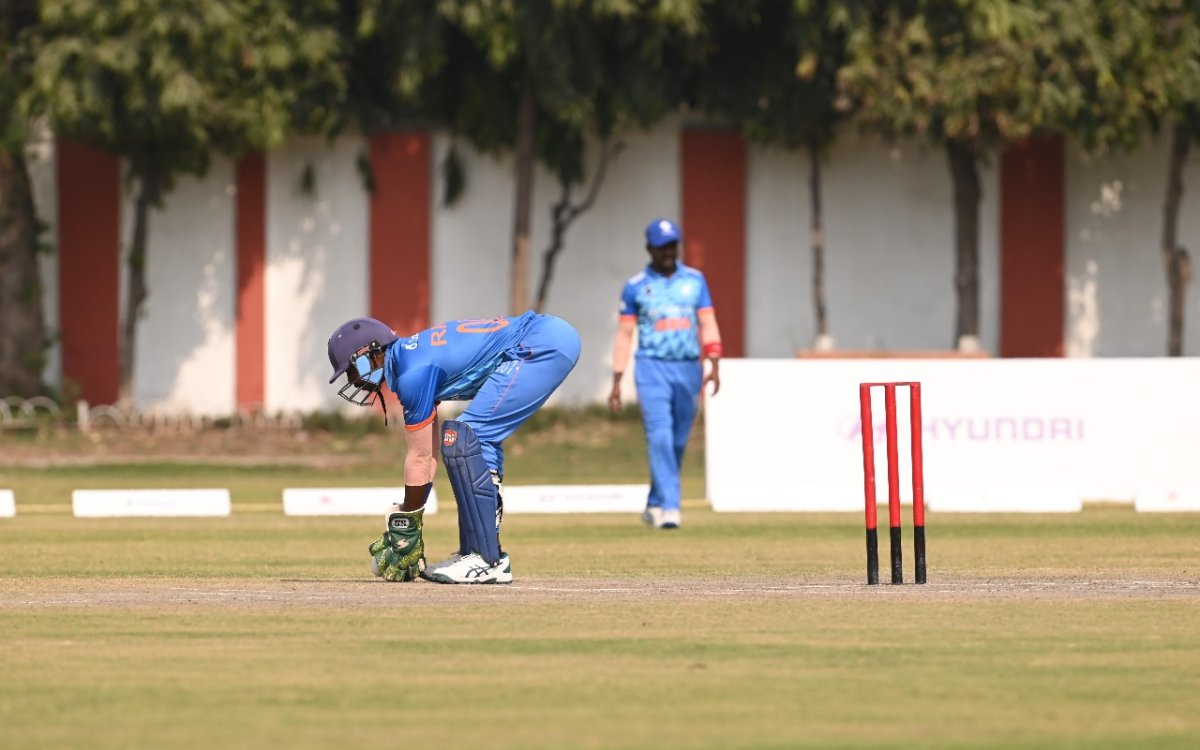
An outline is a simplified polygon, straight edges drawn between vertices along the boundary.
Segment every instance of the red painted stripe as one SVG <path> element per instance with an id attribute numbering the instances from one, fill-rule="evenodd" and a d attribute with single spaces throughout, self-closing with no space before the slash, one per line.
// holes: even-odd
<path id="1" fill-rule="evenodd" d="M 370 201 L 369 252 L 369 295 L 370 315 L 389 324 L 402 336 L 426 329 L 430 324 L 431 256 L 431 143 L 428 133 L 400 131 L 373 134 L 369 138 L 369 161 L 374 183 Z M 399 408 L 398 399 L 388 391 L 384 396 L 390 404 Z"/>
<path id="2" fill-rule="evenodd" d="M 265 272 L 266 250 L 266 159 L 262 152 L 246 154 L 238 163 L 236 169 L 236 287 L 236 402 L 239 409 L 261 408 L 265 401 Z"/>
<path id="3" fill-rule="evenodd" d="M 1060 357 L 1064 354 L 1065 300 L 1065 181 L 1063 146 L 1061 138 L 1046 138 L 1021 142 L 1009 148 L 1002 156 L 1000 167 L 1000 235 L 1001 250 L 1000 273 L 1000 312 L 1001 322 L 1000 353 L 1001 357 Z"/>
<path id="4" fill-rule="evenodd" d="M 115 403 L 118 399 L 119 377 L 118 343 L 120 270 L 120 180 L 118 159 L 104 152 L 70 140 L 58 139 L 57 144 L 57 183 L 59 311 L 64 390 L 69 391 L 68 383 L 78 384 L 80 397 L 94 405 Z"/>
<path id="5" fill-rule="evenodd" d="M 682 214 L 684 242 L 684 262 L 704 272 L 714 301 L 725 356 L 739 357 L 745 354 L 746 194 L 746 150 L 744 140 L 734 132 L 708 130 L 685 130 L 682 136 Z"/>
<path id="6" fill-rule="evenodd" d="M 422 132 L 390 132 L 373 134 L 369 140 L 369 159 L 375 187 L 370 200 L 370 281 L 369 300 L 371 316 L 386 322 L 401 334 L 413 333 L 430 326 L 431 254 L 431 148 L 429 134 Z"/>

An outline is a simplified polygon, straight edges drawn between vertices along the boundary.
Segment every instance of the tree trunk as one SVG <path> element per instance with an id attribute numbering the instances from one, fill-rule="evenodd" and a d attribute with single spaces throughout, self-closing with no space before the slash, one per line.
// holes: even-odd
<path id="1" fill-rule="evenodd" d="M 824 281 L 825 253 L 823 227 L 822 192 L 820 156 L 820 145 L 815 139 L 809 142 L 811 218 L 812 284 L 815 330 L 815 343 L 814 348 L 820 351 L 832 349 L 833 344 L 829 335 Z"/>
<path id="2" fill-rule="evenodd" d="M 960 350 L 973 350 L 978 347 L 979 331 L 979 209 L 981 198 L 981 189 L 978 171 L 976 147 L 973 142 L 950 140 L 946 145 L 948 160 L 953 182 L 955 217 L 955 287 L 957 298 L 955 334 L 955 347 Z"/>
<path id="3" fill-rule="evenodd" d="M 594 204 L 605 178 L 609 161 L 619 153 L 622 148 L 622 143 L 613 144 L 606 138 L 601 140 L 598 149 L 597 166 L 593 174 L 585 199 L 577 204 L 571 202 L 572 185 L 560 177 L 560 198 L 551 209 L 551 243 L 543 253 L 543 261 L 534 307 L 535 311 L 542 312 L 546 304 L 558 257 L 565 246 L 565 236 L 571 224 L 581 215 L 589 210 Z"/>
<path id="4" fill-rule="evenodd" d="M 1190 148 L 1190 135 L 1183 125 L 1176 125 L 1173 129 L 1167 180 L 1160 248 L 1165 270 L 1168 290 L 1168 320 L 1167 355 L 1174 357 L 1183 356 L 1183 337 L 1186 306 L 1186 289 L 1191 277 L 1190 260 L 1187 250 L 1177 240 L 1179 212 L 1184 191 L 1183 170 Z"/>
<path id="5" fill-rule="evenodd" d="M 157 164 L 152 161 L 141 166 L 136 177 L 138 192 L 136 197 L 133 230 L 127 265 L 128 273 L 128 291 L 125 313 L 121 328 L 120 344 L 119 401 L 129 402 L 133 395 L 133 372 L 136 361 L 136 337 L 137 323 L 144 303 L 148 296 L 145 273 L 149 212 L 160 200 L 162 187 L 161 174 Z"/>
<path id="6" fill-rule="evenodd" d="M 37 220 L 27 168 L 21 145 L 9 152 L 0 152 L 0 270 L 0 322 L 0 397 L 11 395 L 30 397 L 41 393 L 46 341 L 37 250 Z"/>
<path id="7" fill-rule="evenodd" d="M 25 83 L 29 62 L 11 52 L 21 34 L 37 21 L 37 4 L 0 0 L 0 75 L 6 80 L 0 100 L 0 133 L 6 137 L 0 152 L 0 397 L 12 395 L 27 397 L 43 393 L 42 374 L 45 361 L 46 340 L 38 259 L 38 224 L 24 151 L 21 123 L 14 100 Z"/>
<path id="8" fill-rule="evenodd" d="M 516 150 L 512 258 L 509 309 L 510 315 L 518 315 L 528 309 L 530 297 L 528 280 L 530 264 L 532 197 L 534 182 L 535 155 L 534 151 L 536 104 L 531 85 L 526 84 L 521 96 L 518 113 Z"/>
<path id="9" fill-rule="evenodd" d="M 543 313 L 552 280 L 557 259 L 565 244 L 565 236 L 569 225 L 573 220 L 571 198 L 571 184 L 560 180 L 560 197 L 551 210 L 551 240 L 549 245 L 542 253 L 542 267 L 533 310 Z"/>

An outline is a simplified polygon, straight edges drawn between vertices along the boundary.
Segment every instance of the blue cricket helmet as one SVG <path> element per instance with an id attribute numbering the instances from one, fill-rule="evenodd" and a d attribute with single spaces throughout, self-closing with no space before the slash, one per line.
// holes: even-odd
<path id="1" fill-rule="evenodd" d="M 391 328 L 377 319 L 366 317 L 352 319 L 338 327 L 329 339 L 327 347 L 330 363 L 334 370 L 329 382 L 333 382 L 347 372 L 355 358 L 371 348 L 384 349 L 399 338 Z"/>
<path id="2" fill-rule="evenodd" d="M 659 218 L 651 222 L 647 227 L 645 232 L 646 236 L 647 244 L 652 247 L 660 247 L 671 243 L 680 241 L 681 235 L 678 226 L 670 220 Z"/>

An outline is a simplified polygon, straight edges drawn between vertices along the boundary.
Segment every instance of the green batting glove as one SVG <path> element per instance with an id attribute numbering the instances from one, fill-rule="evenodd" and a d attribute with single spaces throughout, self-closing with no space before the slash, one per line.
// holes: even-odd
<path id="1" fill-rule="evenodd" d="M 410 512 L 392 512 L 388 518 L 388 528 L 369 548 L 369 552 L 374 558 L 374 567 L 385 580 L 391 582 L 413 581 L 417 579 L 426 566 L 422 533 L 424 508 Z"/>

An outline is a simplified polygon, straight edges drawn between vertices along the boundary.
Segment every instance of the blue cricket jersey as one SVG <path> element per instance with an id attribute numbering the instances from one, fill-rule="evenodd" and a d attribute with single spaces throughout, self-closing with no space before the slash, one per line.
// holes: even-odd
<path id="1" fill-rule="evenodd" d="M 411 429 L 422 427 L 433 419 L 437 403 L 444 401 L 468 400 L 474 397 L 488 377 L 501 364 L 505 352 L 518 344 L 535 313 L 529 311 L 518 317 L 498 317 L 487 319 L 452 320 L 397 341 L 388 348 L 384 369 L 384 375 L 389 388 L 397 395 L 403 405 L 405 425 Z"/>
<path id="2" fill-rule="evenodd" d="M 698 334 L 698 311 L 712 308 L 713 304 L 705 277 L 699 270 L 677 263 L 675 272 L 669 276 L 662 275 L 648 265 L 643 271 L 628 280 L 622 292 L 620 314 L 623 318 L 636 317 L 638 329 L 638 345 L 637 356 L 666 360 L 694 360 L 700 357 L 701 351 Z"/>

